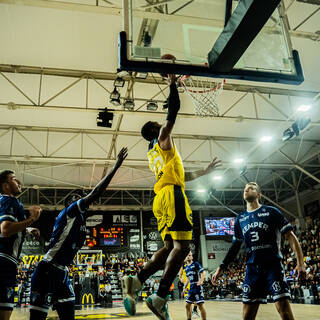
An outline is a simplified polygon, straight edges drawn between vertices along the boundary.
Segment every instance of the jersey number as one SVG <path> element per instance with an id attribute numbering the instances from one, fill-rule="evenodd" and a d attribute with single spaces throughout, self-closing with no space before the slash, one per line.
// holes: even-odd
<path id="1" fill-rule="evenodd" d="M 254 242 L 259 240 L 259 236 L 258 232 L 254 231 L 252 231 L 251 233 L 250 231 L 251 237 L 251 242 Z"/>

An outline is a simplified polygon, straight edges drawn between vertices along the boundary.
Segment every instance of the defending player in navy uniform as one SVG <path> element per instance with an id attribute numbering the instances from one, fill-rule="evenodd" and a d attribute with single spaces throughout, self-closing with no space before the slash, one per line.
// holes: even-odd
<path id="1" fill-rule="evenodd" d="M 14 290 L 16 281 L 17 267 L 22 245 L 26 232 L 28 232 L 36 236 L 39 236 L 39 230 L 34 228 L 28 228 L 34 221 L 38 220 L 42 209 L 38 206 L 31 206 L 29 209 L 29 217 L 26 217 L 24 209 L 20 201 L 16 198 L 21 192 L 21 183 L 15 176 L 14 172 L 9 170 L 5 170 L 0 173 L 0 190 L 2 195 L 0 197 L 0 320 L 6 320 L 10 319 L 14 304 Z"/>
<path id="2" fill-rule="evenodd" d="M 82 198 L 78 195 L 74 194 L 66 198 L 65 203 L 65 208 L 61 211 L 56 220 L 50 241 L 49 249 L 42 260 L 37 267 L 32 277 L 31 288 L 31 297 L 30 320 L 42 320 L 46 319 L 49 307 L 53 304 L 57 311 L 60 320 L 74 320 L 74 304 L 75 296 L 69 279 L 67 266 L 73 263 L 73 260 L 78 250 L 83 246 L 86 236 L 86 218 L 89 216 L 87 210 L 90 205 L 99 198 L 109 184 L 114 175 L 127 155 L 127 148 L 123 148 L 118 154 L 116 163 L 110 173 L 103 178 L 88 195 Z"/>
<path id="3" fill-rule="evenodd" d="M 188 285 L 190 282 L 190 288 L 187 295 L 186 300 L 186 306 L 187 320 L 191 320 L 192 314 L 191 309 L 193 303 L 198 306 L 200 310 L 202 320 L 206 320 L 206 311 L 204 307 L 204 293 L 202 285 L 205 277 L 205 272 L 203 268 L 198 261 L 194 262 L 191 250 L 186 259 L 186 267 L 185 265 L 186 280 L 183 291 L 183 296 Z"/>
<path id="4" fill-rule="evenodd" d="M 267 303 L 266 296 L 270 294 L 282 319 L 289 320 L 294 319 L 289 301 L 290 296 L 282 264 L 282 256 L 280 250 L 281 235 L 283 235 L 288 239 L 297 259 L 297 265 L 295 271 L 299 279 L 304 279 L 306 272 L 303 257 L 302 249 L 297 238 L 293 232 L 293 227 L 277 208 L 260 204 L 259 200 L 261 196 L 261 192 L 259 186 L 254 182 L 250 182 L 245 186 L 243 196 L 248 208 L 236 217 L 235 222 L 233 243 L 222 263 L 213 276 L 212 281 L 213 284 L 237 255 L 240 249 L 241 243 L 244 242 L 247 255 L 247 265 L 245 279 L 243 283 L 243 319 L 255 319 L 260 303 Z"/>

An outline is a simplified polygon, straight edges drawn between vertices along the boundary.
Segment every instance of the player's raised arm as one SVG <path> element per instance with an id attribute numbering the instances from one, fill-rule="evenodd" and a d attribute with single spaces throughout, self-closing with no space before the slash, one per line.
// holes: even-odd
<path id="1" fill-rule="evenodd" d="M 171 74 L 172 75 L 168 75 L 170 82 L 170 93 L 168 99 L 168 109 L 167 116 L 165 124 L 161 127 L 158 139 L 158 142 L 160 146 L 163 150 L 168 150 L 172 148 L 173 147 L 170 135 L 172 131 L 178 112 L 180 108 L 180 100 L 179 95 L 176 84 L 176 76 Z"/>
<path id="2" fill-rule="evenodd" d="M 88 206 L 98 199 L 105 190 L 109 184 L 115 174 L 127 156 L 128 149 L 126 147 L 121 149 L 117 156 L 117 160 L 114 166 L 110 172 L 100 181 L 88 195 L 83 198 L 83 199 L 85 206 Z"/>
<path id="3" fill-rule="evenodd" d="M 196 171 L 189 172 L 185 172 L 185 181 L 191 181 L 196 179 L 202 176 L 210 173 L 216 169 L 216 168 L 221 166 L 221 160 L 218 160 L 217 157 L 214 157 L 213 159 L 205 169 L 201 169 Z"/>

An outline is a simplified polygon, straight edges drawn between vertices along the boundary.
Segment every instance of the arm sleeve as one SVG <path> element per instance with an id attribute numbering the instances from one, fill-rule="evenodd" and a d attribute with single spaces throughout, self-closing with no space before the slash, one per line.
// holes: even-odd
<path id="1" fill-rule="evenodd" d="M 241 247 L 241 242 L 239 241 L 233 241 L 233 242 L 226 255 L 223 261 L 221 266 L 224 268 L 228 266 L 236 257 Z"/>
<path id="2" fill-rule="evenodd" d="M 204 272 L 204 268 L 202 266 L 199 262 L 196 262 L 198 269 L 199 273 L 200 273 Z"/>
<path id="3" fill-rule="evenodd" d="M 238 217 L 236 217 L 235 221 L 234 230 L 234 234 L 231 247 L 229 249 L 223 261 L 221 266 L 224 268 L 228 266 L 236 257 L 241 247 L 243 239 L 243 236 L 240 224 Z"/>
<path id="4" fill-rule="evenodd" d="M 243 235 L 240 224 L 238 217 L 235 219 L 234 230 L 233 242 L 238 241 L 242 242 L 243 240 Z"/>
<path id="5" fill-rule="evenodd" d="M 16 213 L 14 201 L 9 196 L 8 199 L 6 199 L 1 202 L 0 209 L 0 224 L 5 221 L 17 222 L 18 220 L 16 216 Z"/>
<path id="6" fill-rule="evenodd" d="M 165 118 L 169 121 L 175 122 L 177 114 L 180 108 L 180 100 L 179 95 L 176 84 L 174 83 L 170 85 L 170 93 L 168 99 L 168 109 L 167 118 Z"/>
<path id="7" fill-rule="evenodd" d="M 293 230 L 293 226 L 291 224 L 283 215 L 277 208 L 273 208 L 272 213 L 273 218 L 275 222 L 275 226 L 280 232 L 282 234 L 286 233 L 288 231 Z"/>

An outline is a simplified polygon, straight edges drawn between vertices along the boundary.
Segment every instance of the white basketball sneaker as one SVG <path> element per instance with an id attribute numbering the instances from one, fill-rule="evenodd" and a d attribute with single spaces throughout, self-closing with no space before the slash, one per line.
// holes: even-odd
<path id="1" fill-rule="evenodd" d="M 140 281 L 137 276 L 125 276 L 121 281 L 122 286 L 123 300 L 124 306 L 126 311 L 130 316 L 135 315 L 136 311 L 136 303 L 138 294 L 142 287 L 142 283 Z"/>
<path id="2" fill-rule="evenodd" d="M 169 313 L 168 308 L 167 300 L 160 297 L 156 294 L 153 294 L 147 298 L 146 303 L 149 309 L 161 320 L 172 320 L 172 319 Z"/>

